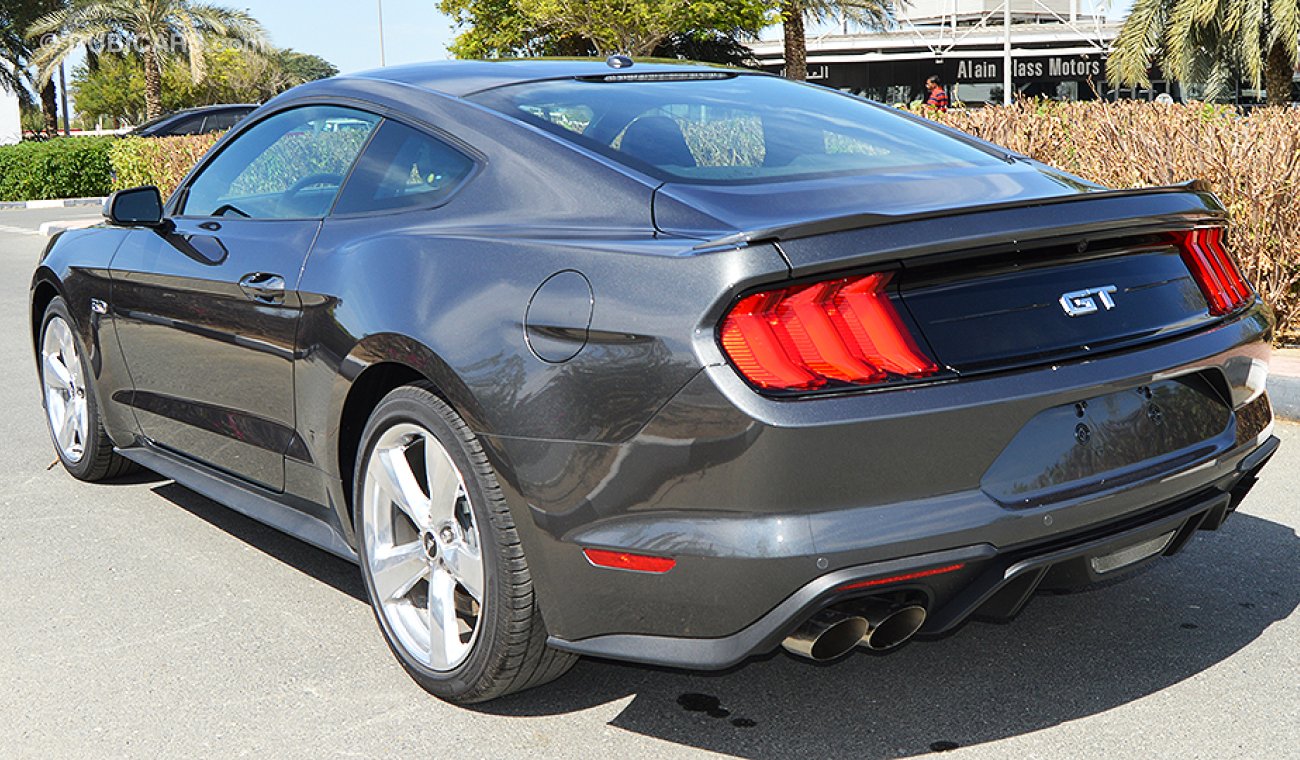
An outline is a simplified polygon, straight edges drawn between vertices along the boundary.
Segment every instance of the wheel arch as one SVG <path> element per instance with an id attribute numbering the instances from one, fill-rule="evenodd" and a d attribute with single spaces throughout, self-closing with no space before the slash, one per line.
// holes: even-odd
<path id="1" fill-rule="evenodd" d="M 353 516 L 353 480 L 364 428 L 374 410 L 387 394 L 400 387 L 419 384 L 443 400 L 476 432 L 483 431 L 479 406 L 468 389 L 451 368 L 431 349 L 407 337 L 394 334 L 372 335 L 360 342 L 344 361 L 341 370 L 347 386 L 337 406 L 338 416 L 335 456 L 341 481 L 348 526 Z"/>
<path id="2" fill-rule="evenodd" d="M 41 325 L 45 313 L 53 299 L 62 295 L 62 290 L 56 285 L 56 281 L 52 274 L 46 271 L 38 271 L 33 281 L 30 300 L 32 337 L 34 342 L 39 339 Z"/>

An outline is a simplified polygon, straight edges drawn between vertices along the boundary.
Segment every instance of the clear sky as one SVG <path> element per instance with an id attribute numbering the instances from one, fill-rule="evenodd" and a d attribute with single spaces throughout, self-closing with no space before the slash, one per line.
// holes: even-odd
<path id="1" fill-rule="evenodd" d="M 263 24 L 275 45 L 322 56 L 345 73 L 379 67 L 378 0 L 214 0 L 219 4 L 246 10 Z M 385 48 L 389 65 L 448 58 L 447 46 L 455 34 L 451 20 L 435 10 L 435 0 L 382 0 Z"/>

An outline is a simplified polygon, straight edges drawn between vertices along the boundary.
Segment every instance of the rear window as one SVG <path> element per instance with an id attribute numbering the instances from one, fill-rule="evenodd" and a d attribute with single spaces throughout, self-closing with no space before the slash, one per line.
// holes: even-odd
<path id="1" fill-rule="evenodd" d="M 487 107 L 542 128 L 664 180 L 713 183 L 798 179 L 822 175 L 924 171 L 929 168 L 973 167 L 1000 163 L 992 154 L 882 107 L 829 89 L 767 76 L 718 74 L 686 79 L 638 79 L 625 75 L 603 79 L 572 79 L 511 85 L 479 93 L 471 98 Z"/>

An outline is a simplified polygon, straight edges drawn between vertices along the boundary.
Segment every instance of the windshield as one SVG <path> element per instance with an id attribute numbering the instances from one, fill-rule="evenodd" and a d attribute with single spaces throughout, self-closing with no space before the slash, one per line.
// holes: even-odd
<path id="1" fill-rule="evenodd" d="M 587 80 L 572 79 L 509 85 L 480 93 L 470 98 L 497 111 L 541 127 L 663 180 L 713 183 L 799 179 L 817 175 L 909 172 L 942 167 L 969 167 L 998 164 L 998 159 L 981 149 L 917 123 L 886 108 L 821 87 L 798 84 L 775 76 L 718 74 L 669 79 L 626 75 Z"/>

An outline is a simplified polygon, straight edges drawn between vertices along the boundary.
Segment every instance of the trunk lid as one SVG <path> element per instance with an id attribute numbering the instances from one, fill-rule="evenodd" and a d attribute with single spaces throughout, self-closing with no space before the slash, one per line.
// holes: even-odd
<path id="1" fill-rule="evenodd" d="M 898 279 L 901 298 L 940 363 L 962 373 L 1068 358 L 1129 345 L 1192 329 L 1211 320 L 1204 296 L 1181 258 L 1180 250 L 1157 233 L 1149 236 L 1096 241 L 1080 252 L 1081 244 L 1021 252 L 1013 261 L 1001 256 L 983 260 L 907 267 Z"/>
<path id="2" fill-rule="evenodd" d="M 1081 357 L 1195 330 L 1216 320 L 1201 289 L 1184 260 L 1176 233 L 1202 225 L 1223 224 L 1223 210 L 1216 198 L 1196 184 L 1128 191 L 1078 190 L 1068 193 L 1038 194 L 1019 177 L 1019 190 L 991 203 L 940 208 L 893 199 L 880 205 L 894 213 L 871 211 L 791 220 L 793 207 L 808 212 L 808 202 L 779 196 L 770 201 L 776 224 L 755 225 L 748 190 L 734 217 L 752 227 L 705 242 L 701 247 L 777 242 L 796 280 L 814 280 L 870 269 L 894 269 L 892 297 L 912 330 L 939 363 L 960 375 Z M 714 188 L 695 186 L 689 190 L 698 212 L 715 219 L 728 217 L 727 208 L 736 202 L 734 187 L 711 195 Z M 950 199 L 971 200 L 970 184 L 952 176 Z M 686 198 L 674 188 L 667 188 L 676 202 Z M 995 177 L 978 180 L 984 184 L 1001 182 Z"/>

